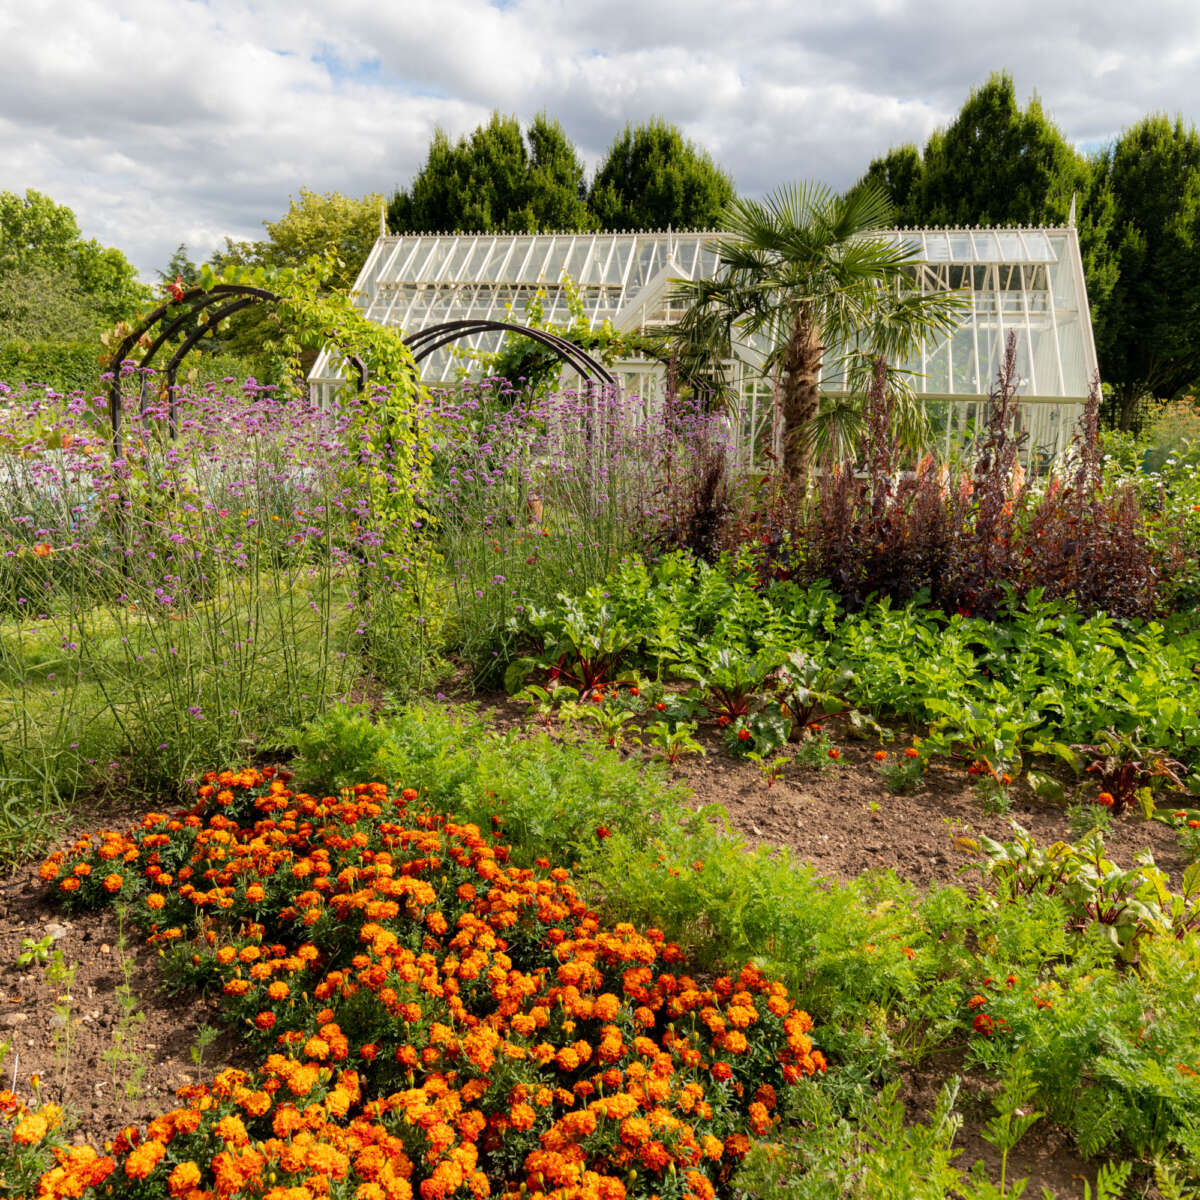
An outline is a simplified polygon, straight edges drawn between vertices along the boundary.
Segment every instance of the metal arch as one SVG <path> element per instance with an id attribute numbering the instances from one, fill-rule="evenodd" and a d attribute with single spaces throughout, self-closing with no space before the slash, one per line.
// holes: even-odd
<path id="1" fill-rule="evenodd" d="M 520 333 L 545 346 L 590 382 L 599 381 L 609 387 L 617 387 L 617 381 L 611 373 L 578 345 L 548 332 L 505 322 L 499 322 L 482 319 L 466 319 L 458 321 L 447 322 L 424 329 L 406 339 L 406 345 L 420 347 L 413 360 L 418 362 L 450 342 L 475 333 L 502 330 Z"/>
<path id="2" fill-rule="evenodd" d="M 236 300 L 213 313 L 211 321 L 193 331 L 174 353 L 168 362 L 166 370 L 166 384 L 169 401 L 169 430 L 172 437 L 177 434 L 177 404 L 174 392 L 179 367 L 189 350 L 207 334 L 215 331 L 221 320 L 257 302 L 257 297 L 249 296 Z M 360 392 L 365 390 L 368 378 L 367 366 L 358 354 L 348 354 L 345 359 L 354 367 L 358 377 L 357 387 Z"/>
<path id="3" fill-rule="evenodd" d="M 109 358 L 113 371 L 113 378 L 109 391 L 109 404 L 113 433 L 113 458 L 120 458 L 122 449 L 120 426 L 122 415 L 121 367 L 133 347 L 177 305 L 186 306 L 185 310 L 167 324 L 149 348 L 140 365 L 148 366 L 168 337 L 179 330 L 188 319 L 231 296 L 243 297 L 247 304 L 256 300 L 277 303 L 280 296 L 263 288 L 237 284 L 219 284 L 208 290 L 198 286 L 186 290 L 179 299 L 166 301 L 153 310 L 120 344 Z"/>
<path id="4" fill-rule="evenodd" d="M 258 297 L 248 296 L 237 299 L 213 312 L 209 323 L 198 326 L 184 341 L 168 361 L 166 372 L 166 391 L 168 399 L 169 436 L 175 437 L 177 432 L 177 402 L 175 390 L 178 369 L 188 351 L 208 333 L 213 333 L 224 318 L 255 303 Z"/>
<path id="5" fill-rule="evenodd" d="M 404 339 L 405 344 L 413 351 L 414 361 L 418 363 L 447 344 L 474 333 L 506 331 L 524 335 L 553 351 L 561 360 L 574 369 L 586 380 L 600 383 L 608 387 L 617 388 L 617 378 L 602 364 L 576 344 L 549 332 L 512 323 L 482 319 L 461 319 L 426 327 Z"/>

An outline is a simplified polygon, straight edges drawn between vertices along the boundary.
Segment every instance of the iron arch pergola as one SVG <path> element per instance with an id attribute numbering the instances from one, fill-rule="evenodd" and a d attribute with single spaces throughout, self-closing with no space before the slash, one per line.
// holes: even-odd
<path id="1" fill-rule="evenodd" d="M 175 393 L 178 369 L 189 351 L 207 334 L 215 331 L 223 319 L 256 303 L 278 304 L 280 297 L 267 289 L 243 284 L 218 284 L 208 289 L 193 287 L 157 307 L 128 334 L 111 355 L 112 379 L 109 389 L 109 404 L 114 458 L 121 458 L 123 405 L 121 367 L 130 352 L 157 327 L 161 326 L 140 360 L 140 366 L 149 367 L 161 349 L 193 319 L 204 313 L 208 319 L 190 332 L 172 354 L 166 368 L 169 432 L 173 438 L 178 430 L 178 407 Z M 616 388 L 616 377 L 582 347 L 548 331 L 501 321 L 467 319 L 444 322 L 420 330 L 403 339 L 417 364 L 451 342 L 479 333 L 499 331 L 517 333 L 545 346 L 589 383 Z M 368 383 L 368 369 L 359 355 L 349 354 L 345 358 L 355 368 L 357 390 L 364 391 Z M 139 411 L 145 413 L 144 396 Z"/>
<path id="2" fill-rule="evenodd" d="M 586 381 L 614 388 L 618 385 L 615 376 L 602 364 L 577 344 L 547 331 L 511 323 L 482 319 L 460 319 L 426 327 L 404 339 L 418 363 L 439 349 L 453 341 L 482 332 L 516 332 L 550 349 L 562 361 L 575 370 Z"/>
<path id="3" fill-rule="evenodd" d="M 185 354 L 207 333 L 215 330 L 221 319 L 255 302 L 278 303 L 279 297 L 267 289 L 241 284 L 220 284 L 208 289 L 195 287 L 185 290 L 180 297 L 162 303 L 143 319 L 124 339 L 111 355 L 112 379 L 109 389 L 109 407 L 114 458 L 121 458 L 123 405 L 121 368 L 130 352 L 157 326 L 161 326 L 142 357 L 140 366 L 148 367 L 168 340 L 185 328 L 190 320 L 213 308 L 209 320 L 192 331 L 169 360 L 166 381 L 171 435 L 175 434 L 177 426 L 177 406 L 174 390 L 179 366 Z M 145 408 L 143 396 L 141 411 Z"/>

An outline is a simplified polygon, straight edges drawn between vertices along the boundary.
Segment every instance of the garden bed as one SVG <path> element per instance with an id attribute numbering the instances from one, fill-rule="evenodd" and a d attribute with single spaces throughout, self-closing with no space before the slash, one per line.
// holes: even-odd
<path id="1" fill-rule="evenodd" d="M 133 928 L 122 928 L 110 909 L 65 916 L 24 869 L 0 885 L 0 957 L 10 964 L 0 983 L 0 1023 L 13 1045 L 6 1067 L 20 1092 L 28 1092 L 30 1074 L 40 1075 L 46 1095 L 64 1103 L 73 1121 L 67 1140 L 100 1146 L 126 1124 L 144 1124 L 171 1106 L 174 1089 L 206 1080 L 225 1065 L 249 1067 L 253 1058 L 246 1041 L 223 1025 L 220 997 L 172 996 L 164 989 L 159 964 Z M 707 757 L 691 756 L 672 773 L 690 789 L 693 805 L 721 804 L 733 831 L 753 844 L 786 847 L 832 881 L 849 883 L 868 870 L 890 870 L 917 887 L 977 883 L 968 849 L 955 841 L 980 833 L 1003 839 L 1015 819 L 1044 843 L 1072 837 L 1062 808 L 1018 792 L 1010 815 L 984 813 L 963 772 L 931 767 L 914 795 L 889 795 L 875 770 L 878 740 L 852 741 L 836 726 L 830 730 L 841 757 L 822 770 L 791 767 L 770 787 L 755 764 L 722 756 L 718 729 L 704 730 Z M 998 1156 L 982 1137 L 997 1084 L 985 1071 L 963 1069 L 963 1046 L 949 1045 L 904 1073 L 900 1096 L 914 1120 L 928 1119 L 943 1081 L 952 1073 L 964 1078 L 958 1107 L 965 1120 L 957 1139 L 965 1164 L 982 1159 L 995 1176 Z M 1009 1155 L 1009 1175 L 1028 1178 L 1034 1190 L 1047 1186 L 1062 1197 L 1081 1194 L 1081 1179 L 1096 1179 L 1064 1128 L 1044 1123 Z M 1170 829 L 1129 815 L 1112 826 L 1105 842 L 1114 860 L 1129 866 L 1138 850 L 1150 848 L 1160 866 L 1177 877 L 1185 863 Z M 48 958 L 60 951 L 65 965 L 74 966 L 69 1016 L 62 1008 L 63 978 L 36 960 L 19 969 L 15 964 L 24 947 L 43 938 Z M 522 738 L 527 731 L 521 705 L 494 696 L 482 712 L 485 724 Z M 120 828 L 135 826 L 143 813 L 110 808 L 104 823 Z M 225 1030 L 196 1060 L 205 1025 Z M 70 1054 L 64 1053 L 64 1027 L 70 1021 Z"/>

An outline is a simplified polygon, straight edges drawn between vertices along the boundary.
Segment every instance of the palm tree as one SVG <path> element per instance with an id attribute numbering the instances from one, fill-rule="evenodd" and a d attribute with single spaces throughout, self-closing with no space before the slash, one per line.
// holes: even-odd
<path id="1" fill-rule="evenodd" d="M 879 358 L 888 365 L 888 382 L 900 402 L 897 407 L 909 432 L 924 424 L 920 409 L 900 367 L 927 337 L 951 332 L 966 301 L 960 292 L 923 292 L 913 279 L 911 254 L 894 239 L 878 236 L 894 218 L 886 194 L 866 183 L 843 197 L 817 183 L 784 186 L 760 202 L 736 197 L 723 211 L 721 226 L 726 235 L 715 244 L 720 270 L 715 278 L 680 281 L 672 298 L 689 306 L 675 329 L 680 364 L 699 377 L 701 361 L 730 357 L 734 341 L 764 340 L 770 348 L 762 370 L 778 377 L 783 433 L 783 469 L 798 487 L 806 488 L 814 453 L 835 457 L 846 450 L 858 428 L 860 407 L 841 399 L 822 407 L 819 386 L 823 367 L 845 383 L 844 393 L 863 395 Z M 825 362 L 831 349 L 837 360 Z"/>

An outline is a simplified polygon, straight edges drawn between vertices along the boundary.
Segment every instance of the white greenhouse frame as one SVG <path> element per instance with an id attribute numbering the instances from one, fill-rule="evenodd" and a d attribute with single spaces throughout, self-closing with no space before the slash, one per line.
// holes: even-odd
<path id="1" fill-rule="evenodd" d="M 964 289 L 971 305 L 954 333 L 925 345 L 918 361 L 907 364 L 935 433 L 947 455 L 978 426 L 1010 332 L 1016 336 L 1019 389 L 1018 427 L 1027 435 L 1022 454 L 1033 465 L 1045 463 L 1066 449 L 1098 367 L 1076 228 L 1071 224 L 1056 228 L 898 229 L 880 234 L 908 250 L 916 277 L 925 290 Z M 573 321 L 572 304 L 594 329 L 607 320 L 620 331 L 643 331 L 675 321 L 681 314 L 670 299 L 674 281 L 711 275 L 718 267 L 713 232 L 667 232 L 564 234 L 457 234 L 380 236 L 355 281 L 356 301 L 370 319 L 412 334 L 434 323 L 462 319 L 524 322 L 531 301 L 541 303 L 542 321 L 559 328 Z M 744 464 L 749 466 L 778 436 L 772 383 L 761 374 L 762 354 L 750 345 L 739 345 L 731 368 L 740 405 L 731 415 Z M 489 330 L 431 354 L 421 365 L 425 381 L 446 384 L 480 371 L 480 359 L 499 350 L 505 334 Z M 630 360 L 613 365 L 623 387 L 652 402 L 662 392 L 664 369 L 656 360 Z M 345 380 L 336 357 L 323 350 L 308 376 L 314 397 L 327 403 Z M 837 395 L 839 380 L 826 376 L 821 383 L 826 394 Z"/>

